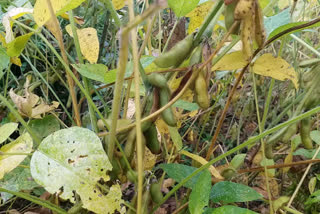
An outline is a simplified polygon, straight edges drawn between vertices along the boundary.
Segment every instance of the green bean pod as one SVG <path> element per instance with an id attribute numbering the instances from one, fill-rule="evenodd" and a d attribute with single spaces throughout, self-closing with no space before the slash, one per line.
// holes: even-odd
<path id="1" fill-rule="evenodd" d="M 313 149 L 313 142 L 310 136 L 311 129 L 312 125 L 312 122 L 310 117 L 309 117 L 302 120 L 301 121 L 301 125 L 300 134 L 302 143 L 306 149 Z"/>
<path id="2" fill-rule="evenodd" d="M 234 13 L 236 6 L 238 2 L 239 1 L 233 1 L 232 3 L 225 6 L 225 26 L 228 31 L 229 31 L 229 30 L 233 24 L 235 20 L 234 19 Z M 238 34 L 239 32 L 239 25 L 237 28 L 233 30 L 232 34 Z"/>
<path id="3" fill-rule="evenodd" d="M 296 134 L 297 130 L 297 124 L 293 124 L 289 126 L 286 130 L 282 137 L 281 141 L 285 143 L 288 143 L 292 137 L 292 136 Z"/>
<path id="4" fill-rule="evenodd" d="M 203 46 L 201 43 L 193 52 L 190 58 L 189 64 L 190 66 L 196 64 L 201 63 L 202 59 L 202 52 Z"/>
<path id="5" fill-rule="evenodd" d="M 168 88 L 167 81 L 167 80 L 162 74 L 158 73 L 150 73 L 152 74 L 148 75 L 147 79 L 151 85 L 152 85 L 159 88 Z"/>
<path id="6" fill-rule="evenodd" d="M 162 118 L 169 126 L 176 126 L 176 120 L 171 107 L 167 107 L 161 114 Z M 170 96 L 169 90 L 165 88 L 161 89 L 160 90 L 160 106 L 162 107 L 166 105 L 169 102 Z"/>
<path id="7" fill-rule="evenodd" d="M 265 156 L 269 159 L 273 159 L 274 156 L 272 148 L 272 144 L 266 144 L 265 147 Z"/>
<path id="8" fill-rule="evenodd" d="M 153 123 L 145 133 L 144 131 L 144 133 L 146 140 L 146 145 L 150 150 L 153 154 L 159 154 L 161 151 L 160 143 L 158 139 L 158 135 L 156 127 Z"/>
<path id="9" fill-rule="evenodd" d="M 191 52 L 193 44 L 193 38 L 194 34 L 191 34 L 179 42 L 172 48 L 167 52 L 164 53 L 155 59 L 154 62 L 158 67 L 163 68 L 167 68 L 173 66 L 179 66 L 185 59 L 189 54 L 189 52 Z"/>
<path id="10" fill-rule="evenodd" d="M 207 84 L 204 75 L 202 71 L 200 71 L 195 81 L 195 86 L 196 100 L 198 104 L 201 108 L 206 109 L 210 107 L 210 101 L 207 89 Z"/>
<path id="11" fill-rule="evenodd" d="M 153 202 L 157 204 L 161 203 L 161 202 L 163 198 L 163 196 L 161 191 L 161 187 L 160 183 L 156 182 L 156 183 L 151 184 L 150 189 L 151 198 Z"/>
<path id="12" fill-rule="evenodd" d="M 125 144 L 124 151 L 125 155 L 129 162 L 132 160 L 135 146 L 136 138 L 136 129 L 134 128 L 129 132 L 126 143 Z"/>

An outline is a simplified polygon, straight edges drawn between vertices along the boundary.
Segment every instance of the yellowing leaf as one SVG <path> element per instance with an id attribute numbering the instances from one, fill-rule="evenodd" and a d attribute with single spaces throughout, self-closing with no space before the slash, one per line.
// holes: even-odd
<path id="1" fill-rule="evenodd" d="M 76 16 L 74 16 L 74 19 L 75 23 L 80 24 L 78 25 L 83 25 L 84 23 L 84 19 L 80 17 Z M 61 17 L 64 19 L 69 20 L 69 15 L 67 13 L 63 13 L 62 15 L 61 13 Z"/>
<path id="2" fill-rule="evenodd" d="M 13 31 L 12 33 L 12 28 L 11 24 L 10 19 L 16 19 L 28 13 L 33 13 L 33 9 L 26 8 L 22 8 L 23 7 L 19 8 L 13 8 L 6 13 L 3 17 L 2 19 L 2 23 L 4 27 L 6 32 L 6 35 L 5 39 L 6 43 L 9 43 L 14 40 Z"/>
<path id="3" fill-rule="evenodd" d="M 47 0 L 37 0 L 34 7 L 34 19 L 37 24 L 39 27 L 45 24 L 51 17 L 51 15 L 47 4 Z M 54 12 L 56 16 L 58 16 L 64 13 L 77 7 L 86 0 L 51 0 L 52 7 Z"/>
<path id="4" fill-rule="evenodd" d="M 1 144 L 6 141 L 9 136 L 18 128 L 18 123 L 14 123 L 10 122 L 12 123 L 7 123 L 1 126 L 0 127 L 0 134 L 1 132 L 0 139 L 0 144 Z"/>
<path id="5" fill-rule="evenodd" d="M 157 155 L 153 154 L 146 146 L 144 149 L 143 164 L 144 171 L 145 170 L 153 170 L 151 169 L 155 166 L 157 158 Z M 135 151 L 134 158 L 134 166 L 137 166 L 137 155 Z"/>
<path id="6" fill-rule="evenodd" d="M 27 133 L 25 133 L 18 138 L 14 141 L 1 147 L 0 152 L 5 153 L 29 153 L 32 151 L 32 147 L 33 143 L 31 136 Z M 0 155 L 0 179 L 2 179 L 4 175 L 5 174 L 9 172 L 18 166 L 27 156 L 28 155 Z"/>
<path id="7" fill-rule="evenodd" d="M 292 163 L 293 159 L 293 153 L 291 150 L 290 152 L 286 157 L 284 163 L 287 164 Z M 287 173 L 289 171 L 290 167 L 286 167 L 282 169 L 283 173 Z"/>
<path id="8" fill-rule="evenodd" d="M 242 68 L 247 64 L 247 61 L 245 59 L 242 51 L 237 51 L 227 54 L 220 59 L 212 68 L 211 70 L 213 71 L 220 70 L 234 70 Z"/>
<path id="9" fill-rule="evenodd" d="M 188 34 L 190 34 L 196 30 L 201 25 L 214 3 L 213 1 L 208 1 L 196 7 L 196 8 L 186 15 L 188 17 L 190 17 L 190 21 L 188 29 Z"/>
<path id="10" fill-rule="evenodd" d="M 183 149 L 180 153 L 189 157 L 203 165 L 207 164 L 209 162 L 207 161 L 202 157 L 184 150 Z M 211 167 L 210 165 L 209 170 L 213 176 L 219 179 L 224 179 L 220 174 L 217 169 L 215 169 L 212 165 Z"/>
<path id="11" fill-rule="evenodd" d="M 16 57 L 20 55 L 24 49 L 29 39 L 33 34 L 33 32 L 26 34 L 18 37 L 14 39 L 14 40 L 7 44 L 7 52 L 8 56 L 12 57 Z"/>
<path id="12" fill-rule="evenodd" d="M 77 29 L 77 32 L 79 40 L 81 52 L 86 59 L 92 64 L 97 62 L 99 54 L 99 42 L 96 29 L 92 28 L 86 28 L 82 29 Z M 73 37 L 73 36 L 70 24 L 67 27 L 66 25 L 66 29 L 69 34 L 69 35 Z"/>
<path id="13" fill-rule="evenodd" d="M 10 60 L 10 62 L 20 67 L 22 66 L 22 65 L 21 61 L 19 57 L 11 57 Z"/>
<path id="14" fill-rule="evenodd" d="M 116 10 L 122 9 L 125 5 L 125 0 L 112 0 L 113 5 Z"/>
<path id="15" fill-rule="evenodd" d="M 272 54 L 268 53 L 259 57 L 254 63 L 253 68 L 253 72 L 260 75 L 271 77 L 275 79 L 283 81 L 287 79 L 291 80 L 293 83 L 296 89 L 298 88 L 298 76 L 293 67 L 286 62 L 285 60 L 280 57 L 275 58 Z"/>

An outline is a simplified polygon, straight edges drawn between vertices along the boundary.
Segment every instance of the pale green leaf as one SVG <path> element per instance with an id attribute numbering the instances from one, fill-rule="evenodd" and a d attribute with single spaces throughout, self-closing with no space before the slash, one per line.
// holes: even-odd
<path id="1" fill-rule="evenodd" d="M 211 175 L 209 171 L 205 170 L 200 176 L 193 188 L 189 199 L 189 210 L 191 214 L 202 214 L 203 212 L 203 208 L 208 205 L 209 201 L 210 190 L 211 184 Z"/>
<path id="2" fill-rule="evenodd" d="M 82 64 L 74 65 L 74 64 L 71 66 L 75 67 L 80 74 L 89 79 L 97 81 L 102 82 L 104 83 L 104 79 L 108 72 L 108 67 L 102 64 Z"/>
<path id="3" fill-rule="evenodd" d="M 119 185 L 115 185 L 110 188 L 107 195 L 103 194 L 97 185 L 98 181 L 109 181 L 108 171 L 111 171 L 112 166 L 108 158 L 103 149 L 102 144 L 98 136 L 93 132 L 88 129 L 77 127 L 73 127 L 58 131 L 50 135 L 43 140 L 37 150 L 32 157 L 30 166 L 32 175 L 36 182 L 45 188 L 48 192 L 52 193 L 64 191 L 60 194 L 60 198 L 67 199 L 74 203 L 74 194 L 78 193 L 83 203 L 83 207 L 96 213 L 113 213 L 117 210 L 120 211 L 120 204 L 122 203 L 121 194 L 121 190 Z"/>
<path id="4" fill-rule="evenodd" d="M 7 52 L 8 56 L 12 57 L 16 57 L 20 55 L 24 49 L 28 41 L 33 34 L 33 32 L 15 38 L 14 40 L 7 44 Z"/>
<path id="5" fill-rule="evenodd" d="M 0 129 L 0 144 L 4 142 L 17 128 L 18 127 L 18 123 L 15 123 L 11 122 L 13 123 L 8 123 L 1 126 Z"/>
<path id="6" fill-rule="evenodd" d="M 168 131 L 169 129 L 170 136 L 175 146 L 178 150 L 181 150 L 182 148 L 182 139 L 180 133 L 178 131 L 177 127 L 174 127 L 168 126 Z"/>
<path id="7" fill-rule="evenodd" d="M 212 213 L 209 214 L 257 214 L 257 213 L 252 211 L 248 209 L 238 207 L 229 205 L 225 206 L 214 209 Z"/>
<path id="8" fill-rule="evenodd" d="M 27 133 L 25 133 L 18 138 L 14 141 L 1 147 L 0 152 L 7 153 L 29 153 L 32 151 L 32 147 L 33 143 L 31 136 Z M 1 155 L 0 158 L 0 179 L 2 179 L 5 174 L 11 171 L 17 167 L 27 156 L 28 155 L 24 155 L 18 154 L 20 155 Z"/>
<path id="9" fill-rule="evenodd" d="M 198 4 L 200 0 L 168 0 L 168 4 L 171 9 L 172 9 L 177 17 L 181 17 L 184 16 L 193 10 Z"/>

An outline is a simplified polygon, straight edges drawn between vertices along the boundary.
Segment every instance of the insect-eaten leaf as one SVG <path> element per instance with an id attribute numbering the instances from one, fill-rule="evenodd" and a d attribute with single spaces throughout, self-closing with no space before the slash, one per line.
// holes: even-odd
<path id="1" fill-rule="evenodd" d="M 286 62 L 285 60 L 280 57 L 275 58 L 272 54 L 268 53 L 266 53 L 258 58 L 254 63 L 253 66 L 253 72 L 260 75 L 271 77 L 275 79 L 283 81 L 287 79 L 291 80 L 297 90 L 298 88 L 298 76 L 293 67 Z"/>
<path id="2" fill-rule="evenodd" d="M 116 210 L 121 211 L 120 204 L 123 203 L 121 190 L 119 185 L 112 186 L 108 191 L 101 185 L 97 182 L 106 182 L 109 180 L 108 171 L 112 171 L 112 166 L 107 156 L 104 151 L 99 137 L 93 132 L 88 129 L 76 127 L 60 130 L 50 135 L 43 140 L 37 150 L 32 157 L 30 166 L 32 175 L 36 182 L 45 188 L 48 192 L 53 193 L 59 192 L 60 197 L 66 200 L 68 199 L 73 203 L 75 202 L 74 197 L 75 193 L 79 195 L 83 203 L 83 207 L 96 213 L 114 213 Z"/>
<path id="3" fill-rule="evenodd" d="M 0 152 L 0 153 L 4 153 L 6 154 L 0 156 L 0 179 L 2 179 L 4 175 L 17 167 L 27 156 L 28 155 L 21 155 L 23 154 L 15 155 L 14 154 L 10 155 L 5 153 L 29 153 L 32 151 L 33 141 L 31 137 L 28 133 L 25 133 L 18 138 L 14 141 L 1 147 Z"/>
<path id="4" fill-rule="evenodd" d="M 45 104 L 37 95 L 30 92 L 28 88 L 29 86 L 29 79 L 26 80 L 24 92 L 26 94 L 23 96 L 17 95 L 13 90 L 12 88 L 9 93 L 9 94 L 12 100 L 17 107 L 20 114 L 23 116 L 31 118 L 42 118 L 42 115 L 48 112 L 55 110 L 59 105 L 59 103 L 55 101 L 52 102 L 52 105 Z"/>
<path id="5" fill-rule="evenodd" d="M 51 17 L 50 11 L 47 4 L 47 0 L 37 0 L 35 4 L 33 13 L 35 22 L 36 22 L 39 27 L 40 27 L 46 23 Z M 58 16 L 64 13 L 77 7 L 86 0 L 50 0 L 54 12 L 56 16 Z"/>
<path id="6" fill-rule="evenodd" d="M 27 43 L 30 38 L 34 33 L 32 32 L 18 37 L 17 37 L 9 43 L 7 45 L 7 52 L 8 56 L 13 57 L 17 57 L 21 54 L 25 47 Z"/>
<path id="7" fill-rule="evenodd" d="M 18 123 L 14 123 L 13 122 L 5 124 L 0 127 L 0 144 L 1 144 L 8 139 L 8 138 L 18 127 Z"/>
<path id="8" fill-rule="evenodd" d="M 190 17 L 190 22 L 188 28 L 188 34 L 190 34 L 194 32 L 202 23 L 207 15 L 211 7 L 213 6 L 214 2 L 212 1 L 208 1 L 196 7 L 196 8 L 186 15 L 186 17 Z"/>
<path id="9" fill-rule="evenodd" d="M 246 61 L 242 51 L 237 51 L 227 54 L 220 59 L 212 68 L 211 70 L 213 71 L 220 70 L 235 70 L 243 68 L 247 63 L 247 61 Z"/>
<path id="10" fill-rule="evenodd" d="M 98 59 L 99 53 L 99 42 L 96 29 L 89 27 L 91 28 L 77 29 L 77 32 L 79 40 L 81 52 L 86 59 L 91 63 L 96 63 Z M 73 36 L 73 35 L 70 24 L 66 26 L 66 28 L 67 31 L 72 38 Z"/>

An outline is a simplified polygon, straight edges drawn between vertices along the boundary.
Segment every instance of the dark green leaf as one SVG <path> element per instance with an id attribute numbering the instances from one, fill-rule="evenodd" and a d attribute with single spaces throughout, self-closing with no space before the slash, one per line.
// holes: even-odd
<path id="1" fill-rule="evenodd" d="M 102 64 L 91 64 L 87 63 L 89 64 L 83 64 L 73 65 L 73 67 L 75 67 L 80 74 L 88 78 L 89 79 L 99 81 L 104 83 L 105 79 L 106 74 L 107 76 L 108 71 L 108 67 Z"/>
<path id="2" fill-rule="evenodd" d="M 201 175 L 198 180 L 196 184 L 194 186 L 190 195 L 189 202 L 189 210 L 191 214 L 202 214 L 203 212 L 203 207 L 208 206 L 209 200 L 210 191 L 211 183 L 211 175 L 209 171 L 205 170 Z"/>
<path id="3" fill-rule="evenodd" d="M 310 195 L 306 202 L 305 201 L 305 205 L 310 205 L 315 203 L 319 203 L 320 201 L 320 190 L 317 190 L 317 191 Z"/>
<path id="4" fill-rule="evenodd" d="M 185 165 L 173 163 L 169 164 L 162 164 L 158 166 L 163 169 L 168 175 L 171 178 L 178 182 L 182 181 L 183 179 L 195 171 L 197 168 Z M 190 188 L 191 188 L 194 186 L 198 179 L 201 173 L 199 174 L 198 174 L 192 178 L 187 182 L 186 182 L 184 186 Z"/>
<path id="5" fill-rule="evenodd" d="M 225 206 L 212 210 L 214 211 L 210 214 L 257 214 L 257 213 L 252 211 L 248 209 L 227 205 L 229 206 Z"/>
<path id="6" fill-rule="evenodd" d="M 243 202 L 255 200 L 262 198 L 262 196 L 257 192 L 253 189 L 245 185 L 231 182 L 227 181 L 221 181 L 223 182 L 219 182 L 213 186 L 210 195 L 210 199 L 214 202 L 218 203 L 219 202 L 228 203 L 239 202 Z"/>
<path id="7" fill-rule="evenodd" d="M 56 131 L 60 130 L 60 124 L 58 120 L 52 115 L 48 115 L 41 119 L 39 119 L 31 120 L 29 124 L 30 128 L 37 134 L 40 139 L 47 137 L 50 134 Z"/>
<path id="8" fill-rule="evenodd" d="M 189 111 L 194 111 L 199 109 L 199 107 L 197 103 L 191 103 L 187 101 L 183 100 L 179 99 L 181 100 L 179 100 L 173 104 L 173 107 L 175 107 L 183 109 Z"/>

